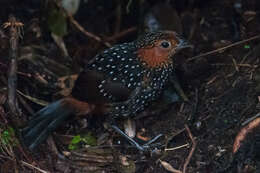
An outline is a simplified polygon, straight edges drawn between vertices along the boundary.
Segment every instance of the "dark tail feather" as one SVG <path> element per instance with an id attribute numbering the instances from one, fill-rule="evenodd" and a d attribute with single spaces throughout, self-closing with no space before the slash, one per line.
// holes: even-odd
<path id="1" fill-rule="evenodd" d="M 53 103 L 52 103 L 35 114 L 33 118 L 29 121 L 28 126 L 23 129 L 22 130 L 23 141 L 26 146 L 31 150 L 32 150 L 46 139 L 50 134 L 52 132 L 58 127 L 68 118 L 71 113 L 73 113 L 73 109 L 72 109 L 62 102 L 65 100 L 60 100 Z"/>

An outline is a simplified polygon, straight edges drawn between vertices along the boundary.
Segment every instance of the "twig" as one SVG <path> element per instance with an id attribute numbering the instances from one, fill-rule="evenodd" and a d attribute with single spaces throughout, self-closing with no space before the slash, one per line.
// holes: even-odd
<path id="1" fill-rule="evenodd" d="M 137 27 L 134 26 L 134 27 L 129 28 L 114 35 L 106 38 L 105 40 L 109 41 L 113 41 L 125 36 L 126 35 L 133 32 L 137 31 Z"/>
<path id="2" fill-rule="evenodd" d="M 111 44 L 107 42 L 103 42 L 101 38 L 100 37 L 95 35 L 92 33 L 87 31 L 75 20 L 71 14 L 69 14 L 64 10 L 66 12 L 69 19 L 72 24 L 74 24 L 75 27 L 88 37 L 89 37 L 95 40 L 104 44 L 105 46 L 110 47 L 111 47 Z"/>
<path id="3" fill-rule="evenodd" d="M 42 173 L 50 173 L 47 171 L 45 171 L 33 165 L 23 161 L 21 161 L 22 164 L 28 167 L 36 170 Z"/>
<path id="4" fill-rule="evenodd" d="M 28 73 L 24 73 L 19 71 L 17 71 L 17 74 L 19 74 L 26 77 L 30 77 L 28 78 L 32 77 L 32 75 Z M 7 68 L 9 67 L 5 64 L 1 62 L 0 61 L 0 66 L 4 66 L 2 67 Z"/>
<path id="5" fill-rule="evenodd" d="M 165 151 L 172 151 L 186 147 L 190 146 L 189 145 L 189 143 L 187 143 L 185 144 L 177 147 L 171 148 L 166 148 Z"/>
<path id="6" fill-rule="evenodd" d="M 241 124 L 243 126 L 247 125 L 248 124 L 255 119 L 259 117 L 260 117 L 260 112 L 258 113 L 254 116 L 248 119 Z"/>
<path id="7" fill-rule="evenodd" d="M 184 128 L 180 130 L 176 133 L 168 138 L 166 143 L 165 146 L 165 150 L 168 146 L 168 144 L 172 139 L 180 134 L 185 131 L 185 128 Z"/>
<path id="8" fill-rule="evenodd" d="M 10 15 L 9 20 L 9 21 L 3 24 L 4 28 L 5 28 L 9 27 L 10 41 L 10 51 L 9 55 L 10 61 L 8 75 L 8 104 L 12 115 L 19 115 L 19 111 L 17 99 L 16 95 L 17 81 L 17 59 L 18 45 L 19 37 L 21 36 L 20 33 L 20 27 L 24 26 L 23 25 L 22 23 L 17 21 L 15 17 Z"/>
<path id="9" fill-rule="evenodd" d="M 260 38 L 260 35 L 255 35 L 257 36 L 254 36 L 250 38 L 240 41 L 237 42 L 226 46 L 215 50 L 204 53 L 193 57 L 187 59 L 187 62 L 197 59 L 198 59 L 205 56 L 213 54 L 218 52 L 223 51 L 229 48 L 245 43 L 249 41 L 250 41 Z"/>
<path id="10" fill-rule="evenodd" d="M 33 110 L 30 105 L 28 105 L 26 101 L 19 95 L 18 94 L 18 98 L 21 103 L 25 108 L 31 115 L 34 115 L 35 112 Z"/>
<path id="11" fill-rule="evenodd" d="M 43 106 L 47 106 L 49 103 L 43 100 L 32 97 L 23 93 L 19 90 L 17 90 L 17 93 L 21 95 L 31 101 L 39 105 Z"/>
<path id="12" fill-rule="evenodd" d="M 186 159 L 185 164 L 184 162 L 183 171 L 181 172 L 186 173 L 186 170 L 192 156 L 195 150 L 197 143 L 194 138 L 188 126 L 185 124 L 185 128 L 191 140 L 193 145 L 192 144 L 192 148 L 187 158 Z"/>

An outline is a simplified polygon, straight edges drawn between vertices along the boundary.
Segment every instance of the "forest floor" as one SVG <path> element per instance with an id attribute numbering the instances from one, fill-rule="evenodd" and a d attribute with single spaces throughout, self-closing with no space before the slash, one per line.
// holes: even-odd
<path id="1" fill-rule="evenodd" d="M 11 107 L 8 101 L 8 78 L 10 81 L 10 38 L 9 34 L 10 26 L 0 28 L 0 173 L 17 172 L 64 172 L 68 173 L 91 172 L 127 172 L 160 173 L 175 172 L 179 173 L 252 172 L 256 172 L 260 170 L 260 131 L 259 119 L 260 105 L 260 71 L 259 67 L 260 57 L 260 3 L 256 0 L 247 1 L 223 0 L 218 1 L 188 0 L 159 3 L 155 0 L 139 1 L 82 1 L 76 14 L 72 17 L 66 17 L 58 5 L 47 1 L 27 1 L 3 0 L 0 4 L 0 24 L 7 22 L 10 14 L 14 15 L 24 26 L 18 24 L 20 33 L 17 60 L 17 82 L 16 93 L 18 106 Z M 176 73 L 179 83 L 188 100 L 184 101 L 180 95 L 176 94 L 176 102 L 167 105 L 163 97 L 135 118 L 137 138 L 147 140 L 159 134 L 164 134 L 158 141 L 158 147 L 151 152 L 145 153 L 140 153 L 116 133 L 108 129 L 103 117 L 97 117 L 89 116 L 73 119 L 61 127 L 35 152 L 30 152 L 20 144 L 19 129 L 26 124 L 33 114 L 49 103 L 60 98 L 67 96 L 70 92 L 78 73 L 83 69 L 85 64 L 98 53 L 112 45 L 135 40 L 139 34 L 145 30 L 153 30 L 153 21 L 160 29 L 175 30 L 194 45 L 194 49 L 185 51 L 175 57 Z M 252 130 L 244 128 L 246 137 L 241 143 L 241 147 L 235 153 L 233 148 L 236 137 L 242 129 L 252 122 L 257 123 Z M 123 128 L 124 120 L 117 120 L 119 128 Z M 18 113 L 14 116 L 13 107 L 18 108 Z M 256 119 L 247 120 L 257 115 Z"/>

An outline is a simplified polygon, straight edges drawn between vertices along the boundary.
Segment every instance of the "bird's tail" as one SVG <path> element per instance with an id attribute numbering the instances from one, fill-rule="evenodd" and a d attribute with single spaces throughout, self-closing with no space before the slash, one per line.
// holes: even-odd
<path id="1" fill-rule="evenodd" d="M 90 112 L 93 108 L 93 106 L 92 106 L 87 103 L 81 102 L 75 99 L 71 98 L 67 98 L 56 101 L 45 107 L 36 113 L 33 117 L 28 123 L 26 127 L 22 129 L 21 133 L 23 138 L 23 142 L 25 146 L 26 146 L 31 150 L 32 150 L 45 140 L 46 140 L 48 136 L 66 120 L 72 114 L 86 114 Z"/>

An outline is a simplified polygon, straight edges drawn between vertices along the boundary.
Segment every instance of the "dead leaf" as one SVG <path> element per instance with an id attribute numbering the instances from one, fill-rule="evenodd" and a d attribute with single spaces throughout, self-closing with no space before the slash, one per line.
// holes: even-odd
<path id="1" fill-rule="evenodd" d="M 160 160 L 159 160 L 163 167 L 168 171 L 174 173 L 181 173 L 183 172 L 174 168 L 167 162 Z"/>

